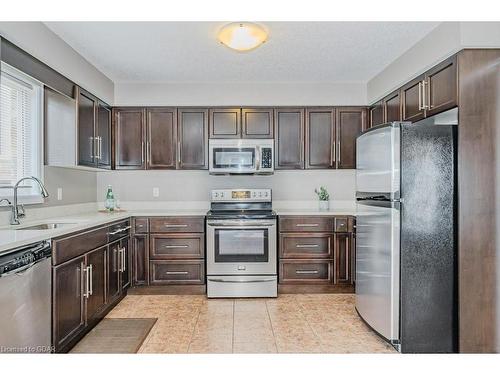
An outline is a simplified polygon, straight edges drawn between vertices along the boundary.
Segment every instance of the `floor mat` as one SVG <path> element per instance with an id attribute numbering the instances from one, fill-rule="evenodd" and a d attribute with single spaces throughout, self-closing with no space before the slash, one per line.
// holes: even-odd
<path id="1" fill-rule="evenodd" d="M 147 319 L 109 318 L 104 319 L 83 338 L 71 351 L 71 353 L 137 353 L 143 342 L 156 322 L 157 318 Z"/>

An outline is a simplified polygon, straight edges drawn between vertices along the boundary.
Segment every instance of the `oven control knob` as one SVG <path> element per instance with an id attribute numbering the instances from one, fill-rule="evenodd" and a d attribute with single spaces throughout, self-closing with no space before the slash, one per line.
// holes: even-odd
<path id="1" fill-rule="evenodd" d="M 244 271 L 245 269 L 246 271 L 246 266 L 240 265 L 238 265 L 238 270 Z"/>

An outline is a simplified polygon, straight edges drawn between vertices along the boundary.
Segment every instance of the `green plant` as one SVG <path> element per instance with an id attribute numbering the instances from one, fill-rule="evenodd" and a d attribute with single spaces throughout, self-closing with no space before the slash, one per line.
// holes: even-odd
<path id="1" fill-rule="evenodd" d="M 328 201 L 329 199 L 329 194 L 325 187 L 321 186 L 319 189 L 315 189 L 315 193 L 316 193 L 319 199 L 319 200 L 324 201 Z"/>

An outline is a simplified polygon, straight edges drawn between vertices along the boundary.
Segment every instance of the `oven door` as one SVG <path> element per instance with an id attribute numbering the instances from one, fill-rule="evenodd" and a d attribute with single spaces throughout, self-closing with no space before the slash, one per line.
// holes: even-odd
<path id="1" fill-rule="evenodd" d="M 239 147 L 239 146 L 215 145 L 211 145 L 209 152 L 210 173 L 215 174 L 224 174 L 231 173 L 235 174 L 252 173 L 256 172 L 259 157 L 257 147 L 253 146 L 245 146 Z"/>
<path id="2" fill-rule="evenodd" d="M 275 275 L 277 271 L 276 236 L 276 220 L 259 220 L 255 219 L 235 220 L 225 219 L 227 220 L 207 220 L 207 275 Z"/>

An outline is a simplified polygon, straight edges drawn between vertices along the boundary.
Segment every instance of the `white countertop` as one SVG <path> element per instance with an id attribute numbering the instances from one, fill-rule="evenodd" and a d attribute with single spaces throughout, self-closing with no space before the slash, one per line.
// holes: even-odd
<path id="1" fill-rule="evenodd" d="M 279 215 L 283 216 L 290 215 L 288 216 L 298 215 L 305 216 L 309 215 L 316 216 L 355 216 L 356 214 L 355 210 L 346 209 L 338 208 L 333 208 L 326 211 L 321 211 L 318 209 L 305 208 L 305 209 L 286 208 L 284 209 L 274 209 L 278 216 Z"/>
<path id="2" fill-rule="evenodd" d="M 0 227 L 0 253 L 4 252 L 8 250 L 64 235 L 83 230 L 96 226 L 103 225 L 114 221 L 128 218 L 134 216 L 205 216 L 207 210 L 160 209 L 162 210 L 138 210 L 109 213 L 103 213 L 95 212 L 60 216 L 31 221 L 27 220 L 22 222 L 20 226 L 6 226 Z M 41 230 L 15 230 L 42 223 L 72 223 L 61 228 Z"/>

